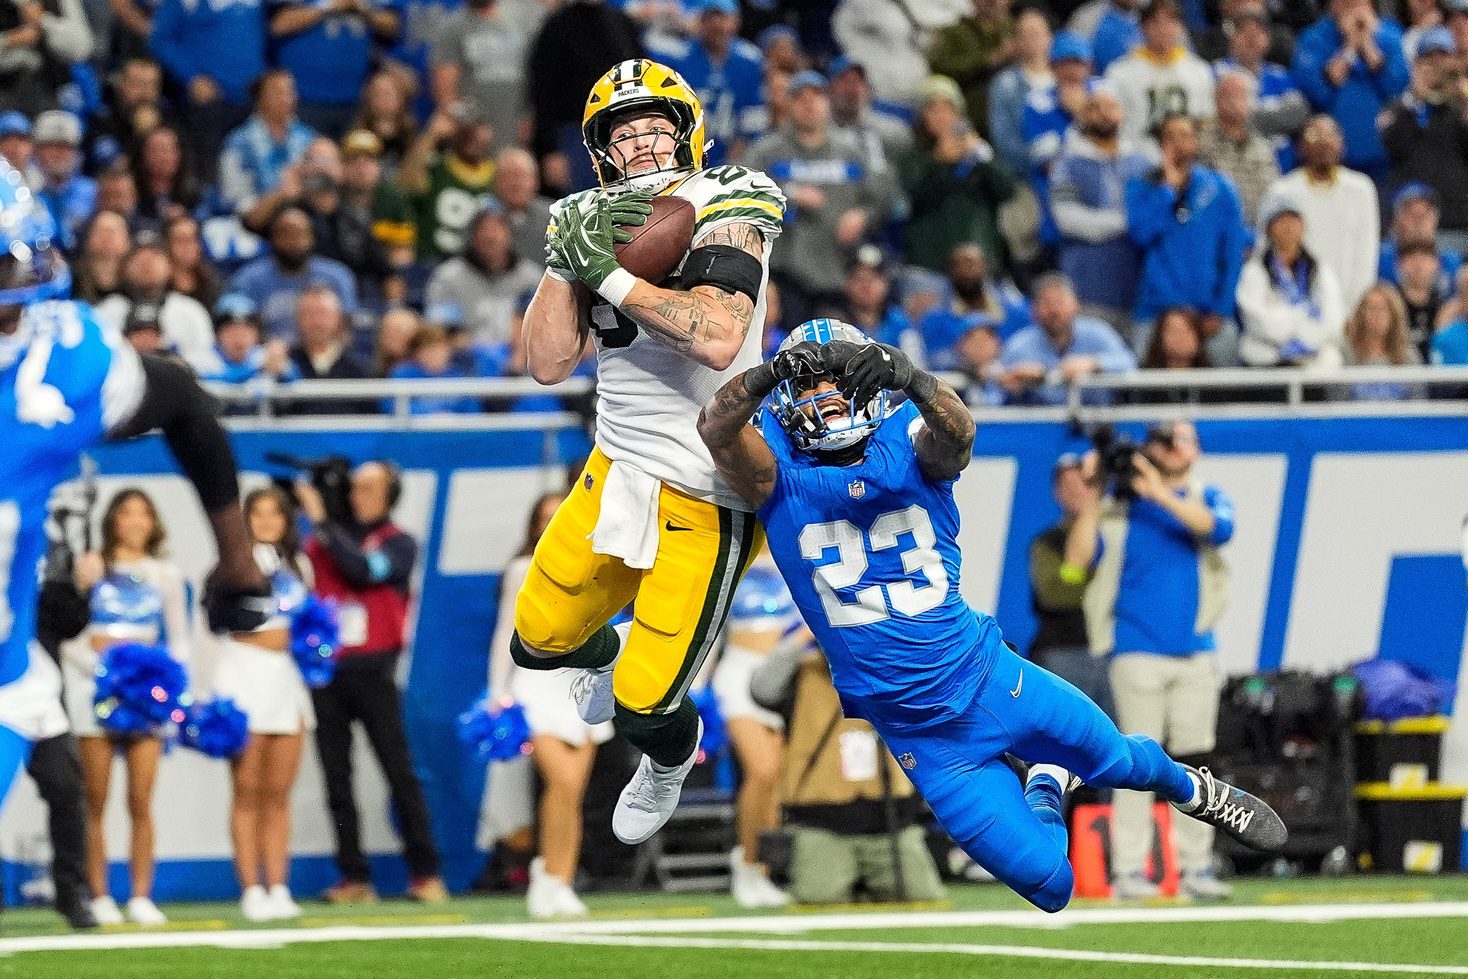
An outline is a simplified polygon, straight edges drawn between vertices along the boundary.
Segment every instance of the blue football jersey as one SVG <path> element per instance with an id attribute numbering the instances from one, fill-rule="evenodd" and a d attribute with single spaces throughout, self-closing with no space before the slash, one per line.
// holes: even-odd
<path id="1" fill-rule="evenodd" d="M 950 481 L 932 481 L 922 473 L 911 439 L 921 420 L 917 408 L 909 402 L 893 410 L 869 440 L 863 460 L 850 466 L 822 465 L 814 455 L 797 450 L 776 418 L 766 411 L 760 424 L 779 464 L 773 493 L 759 511 L 773 555 L 804 618 L 823 648 L 847 715 L 917 726 L 960 714 L 972 701 L 1003 638 L 993 618 L 975 612 L 960 595 L 959 514 Z"/>
<path id="2" fill-rule="evenodd" d="M 46 544 L 44 529 L 51 490 L 70 474 L 79 454 L 132 414 L 140 400 L 144 384 L 140 360 L 115 330 L 102 326 L 88 306 L 69 301 L 48 301 L 25 308 L 17 333 L 0 339 L 0 684 L 11 682 L 26 672 L 29 642 L 34 637 L 39 566 Z"/>

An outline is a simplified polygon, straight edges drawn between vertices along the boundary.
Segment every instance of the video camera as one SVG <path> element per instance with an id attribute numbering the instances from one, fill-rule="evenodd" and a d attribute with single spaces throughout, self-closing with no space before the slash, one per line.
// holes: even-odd
<path id="1" fill-rule="evenodd" d="M 354 520 L 349 498 L 351 484 L 352 462 L 344 456 L 334 455 L 310 459 L 282 453 L 266 452 L 265 461 L 307 474 L 311 484 L 321 495 L 328 519 L 331 523 L 348 524 Z"/>
<path id="2" fill-rule="evenodd" d="M 1131 500 L 1136 496 L 1131 483 L 1138 473 L 1133 456 L 1142 450 L 1143 446 L 1128 435 L 1117 431 L 1110 423 L 1093 426 L 1087 433 L 1098 456 L 1097 474 L 1104 488 L 1119 500 Z"/>

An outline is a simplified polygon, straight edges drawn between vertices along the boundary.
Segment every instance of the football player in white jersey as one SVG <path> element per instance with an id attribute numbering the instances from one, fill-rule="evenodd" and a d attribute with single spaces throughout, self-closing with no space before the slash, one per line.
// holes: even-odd
<path id="1" fill-rule="evenodd" d="M 544 384 L 568 378 L 591 337 L 599 357 L 596 451 L 539 543 L 516 605 L 512 656 L 528 669 L 583 668 L 573 688 L 583 716 L 590 724 L 608 720 L 645 755 L 613 812 L 613 831 L 626 843 L 641 843 L 660 828 L 676 806 L 683 781 L 694 763 L 701 729 L 696 710 L 684 695 L 721 630 L 736 586 L 763 538 L 748 505 L 719 478 L 695 427 L 699 410 L 728 377 L 759 362 L 769 253 L 783 223 L 785 198 L 766 175 L 737 166 L 702 168 L 708 142 L 699 98 L 676 72 L 652 61 L 621 62 L 598 81 L 587 99 L 582 131 L 602 186 L 557 202 L 547 234 L 548 269 L 525 316 L 524 337 L 530 372 Z M 655 195 L 684 197 L 696 212 L 691 246 L 674 276 L 664 283 L 645 282 L 618 265 L 613 243 L 629 238 L 622 225 L 642 225 Z M 607 621 L 635 600 L 633 622 L 613 630 Z"/>
<path id="2" fill-rule="evenodd" d="M 256 566 L 238 501 L 237 472 L 227 437 L 214 416 L 214 403 L 184 366 L 170 360 L 136 354 L 114 329 L 102 325 L 87 305 L 65 299 L 72 283 L 68 268 L 53 246 L 54 224 L 12 167 L 0 160 L 0 688 L 0 802 L 26 758 L 47 710 L 60 694 L 60 674 L 34 641 L 39 587 L 38 564 L 46 543 L 44 528 L 50 491 L 71 472 L 81 451 L 104 439 L 130 437 L 158 428 L 199 495 L 213 528 L 220 558 L 206 598 L 211 626 L 221 631 L 250 629 L 264 621 L 269 605 L 270 588 Z"/>

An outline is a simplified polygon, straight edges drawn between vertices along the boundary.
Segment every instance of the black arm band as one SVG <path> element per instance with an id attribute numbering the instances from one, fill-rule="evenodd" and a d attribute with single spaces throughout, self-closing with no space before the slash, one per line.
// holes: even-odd
<path id="1" fill-rule="evenodd" d="M 680 275 L 680 286 L 686 290 L 701 285 L 712 285 L 731 293 L 741 293 L 757 303 L 763 279 L 763 266 L 761 261 L 744 250 L 730 245 L 714 244 L 696 248 L 689 253 Z"/>
<path id="2" fill-rule="evenodd" d="M 217 418 L 215 400 L 201 388 L 188 368 L 170 359 L 145 354 L 141 358 L 147 387 L 133 417 L 109 433 L 109 438 L 116 440 L 131 438 L 159 429 L 178 463 L 195 488 L 206 512 L 213 513 L 238 502 L 238 471 L 228 438 Z"/>

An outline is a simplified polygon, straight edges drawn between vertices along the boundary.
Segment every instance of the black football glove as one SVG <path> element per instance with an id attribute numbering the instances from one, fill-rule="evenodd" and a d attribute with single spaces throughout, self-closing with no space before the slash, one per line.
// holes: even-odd
<path id="1" fill-rule="evenodd" d="M 824 345 L 825 362 L 835 377 L 843 394 L 851 404 L 864 405 L 883 390 L 903 391 L 913 380 L 916 370 L 910 359 L 895 347 L 879 343 L 860 344 L 849 341 L 834 340 Z"/>
<path id="2" fill-rule="evenodd" d="M 803 341 L 779 352 L 769 361 L 749 370 L 745 376 L 746 389 L 752 394 L 766 395 L 782 382 L 804 376 L 813 376 L 828 373 L 829 369 L 823 358 L 823 345 L 810 341 Z"/>
<path id="3" fill-rule="evenodd" d="M 222 583 L 217 575 L 212 574 L 205 582 L 203 600 L 208 626 L 212 633 L 250 632 L 258 628 L 271 618 L 277 611 L 271 588 L 266 584 L 246 588 Z"/>

